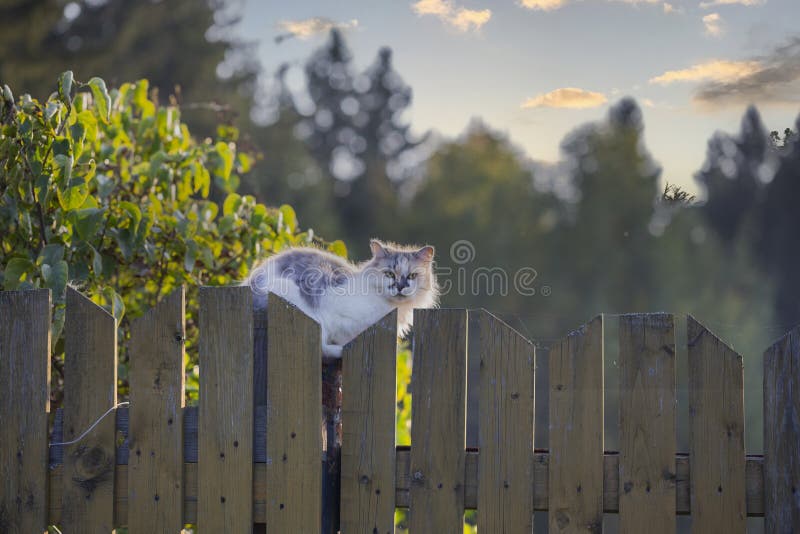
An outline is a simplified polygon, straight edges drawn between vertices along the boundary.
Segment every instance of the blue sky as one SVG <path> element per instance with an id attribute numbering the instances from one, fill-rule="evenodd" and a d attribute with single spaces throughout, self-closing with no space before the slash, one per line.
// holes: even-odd
<path id="1" fill-rule="evenodd" d="M 462 133 L 473 117 L 478 117 L 507 135 L 533 159 L 557 162 L 560 142 L 577 125 L 604 117 L 610 104 L 627 95 L 637 98 L 644 112 L 647 147 L 662 166 L 665 180 L 696 190 L 692 176 L 703 164 L 707 140 L 715 130 L 735 131 L 748 102 L 758 105 L 769 130 L 793 126 L 800 109 L 800 0 L 427 0 L 336 0 L 299 2 L 246 0 L 242 8 L 241 37 L 259 42 L 258 54 L 266 73 L 285 61 L 298 67 L 291 78 L 301 85 L 300 67 L 312 50 L 324 43 L 330 25 L 342 27 L 359 69 L 371 63 L 382 45 L 393 48 L 395 67 L 415 92 L 408 119 L 417 133 L 432 129 L 451 137 Z M 276 45 L 275 36 L 293 34 Z"/>

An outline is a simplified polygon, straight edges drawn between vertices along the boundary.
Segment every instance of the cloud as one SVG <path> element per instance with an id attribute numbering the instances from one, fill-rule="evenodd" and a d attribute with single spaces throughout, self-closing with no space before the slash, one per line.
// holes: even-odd
<path id="1" fill-rule="evenodd" d="M 562 8 L 570 2 L 570 0 L 516 0 L 521 7 L 533 10 L 550 11 Z M 610 2 L 624 3 L 632 5 L 645 4 L 649 4 L 653 5 L 662 4 L 665 13 L 682 13 L 683 10 L 661 0 L 606 0 Z M 746 1 L 755 1 L 753 0 L 743 0 Z M 732 1 L 730 0 L 721 0 L 724 1 Z"/>
<path id="2" fill-rule="evenodd" d="M 684 8 L 680 7 L 677 7 L 673 4 L 666 2 L 662 3 L 663 12 L 666 14 L 684 14 L 685 12 Z"/>
<path id="3" fill-rule="evenodd" d="M 711 0 L 709 1 L 700 3 L 700 7 L 704 9 L 714 6 L 725 5 L 734 5 L 753 6 L 757 6 L 765 4 L 767 0 Z"/>
<path id="4" fill-rule="evenodd" d="M 354 19 L 347 22 L 336 22 L 330 19 L 322 17 L 312 17 L 312 18 L 297 20 L 284 20 L 279 22 L 278 26 L 284 33 L 276 37 L 276 41 L 279 42 L 289 38 L 296 37 L 300 39 L 307 39 L 314 36 L 327 33 L 332 29 L 352 29 L 358 27 L 358 20 Z"/>
<path id="5" fill-rule="evenodd" d="M 708 81 L 733 81 L 752 74 L 760 69 L 759 61 L 737 61 L 713 60 L 679 70 L 671 70 L 649 80 L 649 83 L 665 85 L 677 82 Z"/>
<path id="6" fill-rule="evenodd" d="M 702 21 L 705 27 L 705 31 L 707 35 L 715 37 L 721 36 L 723 32 L 722 24 L 722 19 L 718 13 L 711 13 L 702 17 Z"/>
<path id="7" fill-rule="evenodd" d="M 519 0 L 519 5 L 525 8 L 529 9 L 547 11 L 558 9 L 564 6 L 567 2 L 567 0 Z"/>
<path id="8" fill-rule="evenodd" d="M 430 15 L 435 16 L 447 24 L 462 32 L 466 32 L 472 30 L 478 30 L 491 19 L 492 14 L 490 9 L 476 10 L 468 9 L 461 6 L 456 6 L 452 0 L 419 0 L 412 5 L 413 11 L 420 16 Z"/>
<path id="9" fill-rule="evenodd" d="M 525 109 L 545 107 L 556 108 L 583 109 L 601 106 L 607 102 L 607 98 L 604 94 L 577 88 L 561 88 L 550 92 L 542 94 L 529 98 L 522 103 L 521 107 Z"/>
<path id="10" fill-rule="evenodd" d="M 784 44 L 775 48 L 768 54 L 748 63 L 755 65 L 750 71 L 729 79 L 712 79 L 702 84 L 695 93 L 694 101 L 699 104 L 713 106 L 729 104 L 739 105 L 752 103 L 763 104 L 786 104 L 797 105 L 800 101 L 800 35 L 791 38 Z"/>

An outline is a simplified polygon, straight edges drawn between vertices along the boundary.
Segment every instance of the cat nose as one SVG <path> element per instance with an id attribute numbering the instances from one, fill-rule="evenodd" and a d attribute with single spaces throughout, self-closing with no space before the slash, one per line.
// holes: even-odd
<path id="1" fill-rule="evenodd" d="M 406 277 L 400 277 L 397 282 L 396 285 L 398 290 L 401 290 L 409 286 L 408 281 Z"/>

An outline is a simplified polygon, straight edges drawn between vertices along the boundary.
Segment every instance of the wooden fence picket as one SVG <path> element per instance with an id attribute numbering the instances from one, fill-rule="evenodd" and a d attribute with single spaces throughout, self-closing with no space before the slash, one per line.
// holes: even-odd
<path id="1" fill-rule="evenodd" d="M 447 309 L 419 309 L 414 311 L 413 366 L 411 383 L 412 389 L 412 428 L 410 512 L 410 532 L 459 533 L 463 528 L 465 481 L 467 322 L 467 310 Z"/>
<path id="2" fill-rule="evenodd" d="M 603 515 L 603 428 L 604 386 L 603 317 L 599 316 L 552 347 L 549 354 L 550 384 L 549 456 L 548 515 L 549 531 L 555 533 L 601 532 Z"/>
<path id="3" fill-rule="evenodd" d="M 699 534 L 709 532 L 744 533 L 746 528 L 744 421 L 743 372 L 743 359 L 690 315 L 687 320 L 689 387 L 689 406 L 692 531 Z"/>
<path id="4" fill-rule="evenodd" d="M 479 532 L 505 533 L 531 532 L 534 508 L 533 489 L 534 462 L 533 451 L 534 425 L 535 349 L 531 343 L 503 322 L 482 309 L 478 320 L 480 351 L 479 382 L 479 436 L 477 524 Z"/>
<path id="5" fill-rule="evenodd" d="M 796 327 L 773 345 L 764 353 L 764 486 L 765 532 L 783 534 L 800 532 L 800 327 Z"/>
<path id="6" fill-rule="evenodd" d="M 46 529 L 48 515 L 47 496 L 48 428 L 50 370 L 50 290 L 0 292 L 0 531 L 14 534 L 41 533 Z"/>
<path id="7" fill-rule="evenodd" d="M 267 532 L 276 534 L 293 532 L 302 533 L 315 533 L 321 530 L 322 452 L 321 426 L 322 416 L 320 326 L 287 301 L 271 293 L 268 300 L 267 420 L 266 467 L 266 516 Z"/>
<path id="8" fill-rule="evenodd" d="M 205 287 L 200 289 L 200 374 L 198 452 L 198 524 L 201 532 L 251 533 L 253 524 L 253 432 L 254 418 L 253 395 L 253 328 L 252 293 L 249 287 Z"/>
<path id="9" fill-rule="evenodd" d="M 184 292 L 181 288 L 131 324 L 129 377 L 130 393 L 129 421 L 128 499 L 128 527 L 130 534 L 161 532 L 179 533 L 183 526 L 183 432 L 182 409 L 184 405 Z"/>
<path id="10" fill-rule="evenodd" d="M 619 321 L 620 369 L 620 410 L 619 503 L 619 525 L 621 533 L 675 534 L 676 526 L 675 503 L 676 464 L 675 405 L 675 341 L 673 316 L 669 314 L 637 314 L 621 316 Z"/>
<path id="11" fill-rule="evenodd" d="M 202 533 L 314 533 L 327 531 L 393 533 L 395 507 L 409 509 L 410 533 L 462 532 L 464 509 L 477 509 L 478 532 L 531 532 L 533 511 L 547 512 L 551 533 L 602 532 L 603 513 L 618 513 L 620 533 L 675 533 L 676 515 L 691 514 L 692 532 L 746 533 L 749 517 L 764 518 L 765 533 L 800 533 L 800 326 L 788 333 L 764 353 L 764 455 L 746 455 L 744 444 L 743 358 L 691 316 L 687 318 L 689 453 L 676 451 L 675 319 L 669 314 L 622 315 L 619 321 L 619 451 L 604 451 L 604 318 L 599 316 L 552 346 L 549 356 L 549 450 L 533 450 L 535 346 L 488 312 L 454 309 L 414 311 L 411 447 L 395 446 L 396 312 L 386 316 L 343 348 L 341 381 L 325 381 L 321 355 L 320 325 L 285 300 L 270 294 L 268 308 L 253 310 L 253 292 L 247 287 L 201 288 L 199 314 L 200 406 L 184 406 L 184 290 L 177 291 L 132 324 L 129 352 L 130 406 L 117 409 L 117 322 L 112 316 L 73 289 L 67 289 L 63 406 L 49 414 L 51 299 L 49 290 L 0 292 L 0 533 L 42 533 L 50 523 L 65 533 L 105 533 L 125 526 L 131 534 L 179 531 L 190 522 Z M 467 339 L 470 328 L 480 356 L 478 375 L 478 449 L 466 449 Z M 324 395 L 342 396 L 343 403 L 323 411 Z"/>
<path id="12" fill-rule="evenodd" d="M 395 446 L 395 426 L 394 413 L 396 405 L 395 390 L 396 373 L 397 313 L 393 311 L 346 346 L 343 355 L 342 448 L 341 501 L 341 534 L 368 532 L 392 534 L 394 530 Z"/>
<path id="13" fill-rule="evenodd" d="M 76 439 L 108 410 L 114 407 L 117 401 L 117 340 L 116 321 L 114 317 L 72 288 L 68 288 L 66 302 L 64 382 L 64 442 Z M 64 531 L 72 533 L 90 533 L 111 532 L 114 525 L 113 507 L 116 448 L 115 439 L 115 419 L 113 414 L 99 422 L 95 428 L 77 443 L 64 446 L 64 469 L 61 518 Z"/>

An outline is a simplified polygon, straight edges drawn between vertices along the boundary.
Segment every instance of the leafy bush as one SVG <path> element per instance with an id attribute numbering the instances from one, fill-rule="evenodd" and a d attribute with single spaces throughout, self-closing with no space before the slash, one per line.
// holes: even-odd
<path id="1" fill-rule="evenodd" d="M 52 333 L 53 346 L 54 390 L 58 392 L 62 366 L 65 289 L 72 282 L 97 303 L 107 308 L 119 322 L 121 341 L 128 337 L 128 320 L 138 316 L 181 285 L 187 286 L 187 353 L 189 373 L 187 387 L 191 399 L 196 394 L 197 376 L 195 348 L 197 332 L 193 319 L 199 286 L 232 284 L 243 278 L 254 261 L 291 244 L 322 243 L 311 231 L 301 231 L 292 207 L 270 208 L 236 192 L 242 174 L 249 171 L 254 157 L 237 149 L 238 130 L 229 125 L 218 126 L 216 139 L 194 140 L 182 120 L 177 105 L 160 106 L 149 94 L 147 80 L 124 84 L 110 92 L 100 77 L 81 84 L 69 70 L 60 76 L 57 90 L 43 104 L 27 95 L 15 100 L 9 87 L 4 84 L 0 113 L 0 284 L 6 290 L 50 287 L 54 302 Z M 120 369 L 121 391 L 124 395 L 127 367 L 123 350 Z M 344 244 L 339 241 L 325 245 L 332 251 L 346 256 Z"/>

